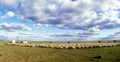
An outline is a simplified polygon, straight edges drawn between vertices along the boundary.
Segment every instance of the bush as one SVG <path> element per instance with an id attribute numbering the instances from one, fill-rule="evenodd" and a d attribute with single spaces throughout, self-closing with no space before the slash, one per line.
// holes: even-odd
<path id="1" fill-rule="evenodd" d="M 102 56 L 100 55 L 93 57 L 97 59 L 102 59 Z"/>
<path id="2" fill-rule="evenodd" d="M 115 40 L 112 42 L 116 43 L 118 41 Z"/>
<path id="3" fill-rule="evenodd" d="M 98 43 L 101 43 L 101 41 L 98 41 Z"/>
<path id="4" fill-rule="evenodd" d="M 71 43 L 69 42 L 68 42 L 66 43 Z"/>

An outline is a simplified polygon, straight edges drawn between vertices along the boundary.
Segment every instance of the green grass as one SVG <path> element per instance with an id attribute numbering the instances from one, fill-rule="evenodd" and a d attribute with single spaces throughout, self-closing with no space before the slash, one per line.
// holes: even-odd
<path id="1" fill-rule="evenodd" d="M 4 45 L 0 45 L 0 62 L 120 62 L 120 54 L 119 56 L 120 50 L 120 46 L 114 47 L 103 48 L 99 48 L 83 49 L 60 49 L 44 48 L 32 47 L 28 47 L 12 46 Z M 93 58 L 99 55 L 100 55 L 103 57 L 100 59 Z"/>

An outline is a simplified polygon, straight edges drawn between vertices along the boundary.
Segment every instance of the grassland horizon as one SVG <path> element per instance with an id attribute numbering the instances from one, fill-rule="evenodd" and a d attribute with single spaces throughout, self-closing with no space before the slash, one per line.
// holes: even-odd
<path id="1" fill-rule="evenodd" d="M 27 47 L 15 46 L 5 45 L 6 42 L 2 41 L 0 43 L 0 62 L 120 62 L 120 58 L 119 54 L 120 50 L 120 46 L 107 47 L 101 48 L 92 48 L 76 49 L 58 49 L 48 48 L 32 47 Z M 40 43 L 44 44 L 44 42 L 35 42 L 37 43 L 31 42 L 35 44 L 40 44 Z M 60 43 L 55 42 L 55 44 L 61 44 L 61 42 Z M 47 45 L 49 43 L 50 44 L 52 43 L 46 42 Z M 66 43 L 64 42 L 62 42 L 62 43 Z M 74 41 L 73 43 L 75 43 Z"/>

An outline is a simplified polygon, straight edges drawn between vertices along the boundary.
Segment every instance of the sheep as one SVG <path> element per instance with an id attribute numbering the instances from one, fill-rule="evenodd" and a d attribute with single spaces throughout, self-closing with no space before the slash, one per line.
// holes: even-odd
<path id="1" fill-rule="evenodd" d="M 14 40 L 12 40 L 11 43 L 14 44 L 17 42 Z"/>
<path id="2" fill-rule="evenodd" d="M 87 48 L 96 48 L 107 47 L 120 46 L 120 43 L 69 43 L 57 44 L 53 43 L 49 44 L 30 44 L 16 43 L 14 44 L 10 43 L 5 44 L 8 45 L 12 45 L 17 46 L 30 47 L 38 47 L 47 48 L 51 48 L 64 49 L 74 49 Z"/>

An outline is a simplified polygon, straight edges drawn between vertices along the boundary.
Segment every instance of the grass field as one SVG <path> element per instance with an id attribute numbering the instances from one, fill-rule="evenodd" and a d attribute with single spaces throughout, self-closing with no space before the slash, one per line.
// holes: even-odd
<path id="1" fill-rule="evenodd" d="M 4 45 L 0 45 L 0 62 L 120 62 L 120 46 L 112 47 L 98 48 L 82 49 L 58 49 L 46 48 L 30 47 L 26 47 L 14 46 Z M 103 58 L 98 59 L 100 58 L 95 58 L 100 55 Z"/>

